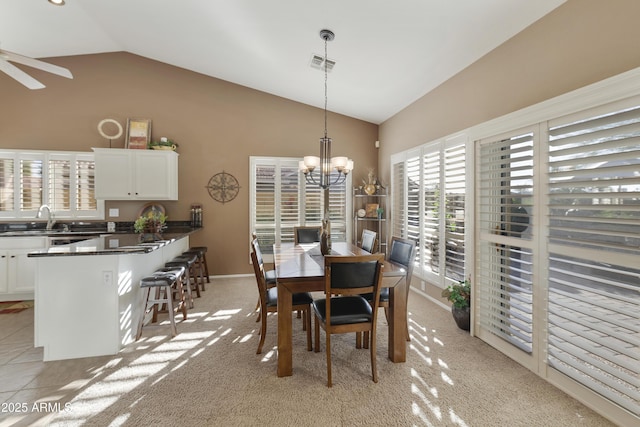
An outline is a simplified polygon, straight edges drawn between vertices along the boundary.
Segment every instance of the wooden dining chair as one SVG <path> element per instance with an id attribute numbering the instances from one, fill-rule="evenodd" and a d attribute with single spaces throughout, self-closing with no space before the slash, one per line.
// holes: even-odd
<path id="1" fill-rule="evenodd" d="M 294 242 L 295 244 L 320 242 L 321 227 L 317 226 L 298 226 L 294 228 Z"/>
<path id="2" fill-rule="evenodd" d="M 370 253 L 374 253 L 376 245 L 377 237 L 377 233 L 374 231 L 366 229 L 363 229 L 362 233 L 361 242 L 361 248 Z"/>
<path id="3" fill-rule="evenodd" d="M 389 261 L 403 266 L 406 271 L 405 277 L 406 283 L 406 293 L 405 295 L 406 303 L 405 307 L 408 307 L 408 298 L 410 290 L 409 288 L 413 272 L 414 262 L 416 250 L 416 242 L 412 240 L 393 236 L 391 240 L 389 255 L 387 259 Z M 390 291 L 389 288 L 383 288 L 380 295 L 379 307 L 384 308 L 386 318 L 388 323 L 389 319 Z M 406 329 L 406 340 L 410 342 L 410 336 L 408 326 L 408 318 L 407 316 Z M 367 293 L 364 297 L 372 303 L 372 295 Z M 363 346 L 366 348 L 367 344 L 367 337 L 365 333 Z"/>
<path id="4" fill-rule="evenodd" d="M 261 322 L 260 339 L 256 354 L 261 354 L 265 339 L 267 323 L 267 314 L 270 312 L 278 313 L 277 300 L 277 287 L 268 288 L 264 272 L 264 265 L 258 261 L 256 251 L 252 251 L 251 256 L 259 294 L 259 318 Z M 292 311 L 301 311 L 303 319 L 303 330 L 306 330 L 307 338 L 307 350 L 312 351 L 311 322 L 311 315 L 310 308 L 313 301 L 311 294 L 307 292 L 301 293 L 294 293 L 292 297 Z M 291 315 L 287 314 L 279 313 L 279 315 Z"/>
<path id="5" fill-rule="evenodd" d="M 276 275 L 275 270 L 267 270 L 264 266 L 263 256 L 256 233 L 252 233 L 251 247 L 252 251 L 256 253 L 258 263 L 264 271 L 265 279 L 267 288 L 276 287 Z M 258 299 L 256 306 L 256 311 L 258 311 L 260 307 L 260 299 Z M 257 315 L 256 322 L 260 321 L 260 314 Z"/>
<path id="6" fill-rule="evenodd" d="M 319 353 L 319 330 L 321 326 L 325 330 L 326 339 L 327 381 L 328 388 L 332 386 L 331 360 L 331 334 L 368 332 L 370 337 L 371 364 L 373 381 L 378 382 L 376 358 L 376 330 L 378 306 L 381 286 L 382 272 L 384 256 L 380 254 L 373 255 L 349 256 L 325 256 L 325 298 L 315 299 L 312 305 L 315 316 L 315 351 Z M 373 296 L 373 305 L 369 303 L 361 294 L 371 292 Z"/>

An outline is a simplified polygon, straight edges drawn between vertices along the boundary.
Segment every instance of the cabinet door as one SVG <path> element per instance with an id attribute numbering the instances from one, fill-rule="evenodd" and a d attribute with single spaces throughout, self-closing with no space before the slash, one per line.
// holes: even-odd
<path id="1" fill-rule="evenodd" d="M 8 251 L 8 272 L 6 276 L 8 280 L 9 293 L 26 292 L 34 292 L 36 260 L 37 259 L 28 257 L 27 254 L 34 249 L 29 250 L 16 250 Z"/>
<path id="2" fill-rule="evenodd" d="M 9 284 L 8 277 L 8 251 L 2 250 L 0 253 L 0 294 L 8 292 L 8 282 Z"/>
<path id="3" fill-rule="evenodd" d="M 117 200 L 130 199 L 134 197 L 132 167 L 133 167 L 132 152 L 126 150 L 106 149 L 101 151 L 96 150 L 95 157 L 96 178 L 95 187 L 96 199 Z"/>
<path id="4" fill-rule="evenodd" d="M 135 197 L 139 199 L 160 200 L 177 200 L 177 156 L 174 152 L 151 151 L 135 152 L 134 160 L 135 180 Z"/>

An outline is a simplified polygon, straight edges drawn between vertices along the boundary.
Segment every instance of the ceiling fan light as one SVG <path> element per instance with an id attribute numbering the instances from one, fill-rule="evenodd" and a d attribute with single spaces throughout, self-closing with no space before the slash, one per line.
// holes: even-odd
<path id="1" fill-rule="evenodd" d="M 63 0 L 48 0 L 48 2 L 52 4 L 57 6 L 61 6 L 65 5 L 65 1 Z"/>

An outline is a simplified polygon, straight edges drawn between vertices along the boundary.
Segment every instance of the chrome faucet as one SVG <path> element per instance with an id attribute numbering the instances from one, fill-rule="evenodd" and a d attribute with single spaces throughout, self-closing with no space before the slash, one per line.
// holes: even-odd
<path id="1" fill-rule="evenodd" d="M 36 215 L 36 218 L 41 218 L 42 216 L 43 210 L 46 209 L 48 214 L 47 219 L 46 231 L 47 230 L 52 230 L 53 226 L 54 225 L 56 221 L 55 222 L 54 216 L 49 206 L 45 204 L 41 205 Z"/>

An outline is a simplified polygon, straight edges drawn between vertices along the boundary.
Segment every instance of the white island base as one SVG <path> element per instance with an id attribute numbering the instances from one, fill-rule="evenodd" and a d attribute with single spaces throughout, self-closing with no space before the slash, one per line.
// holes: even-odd
<path id="1" fill-rule="evenodd" d="M 138 322 L 143 312 L 142 293 L 138 283 L 141 278 L 152 273 L 166 262 L 189 248 L 189 237 L 185 236 L 169 244 L 147 253 L 103 254 L 63 256 L 45 256 L 37 258 L 35 294 L 35 347 L 44 347 L 44 361 L 67 359 L 117 354 L 126 345 L 134 341 Z"/>

